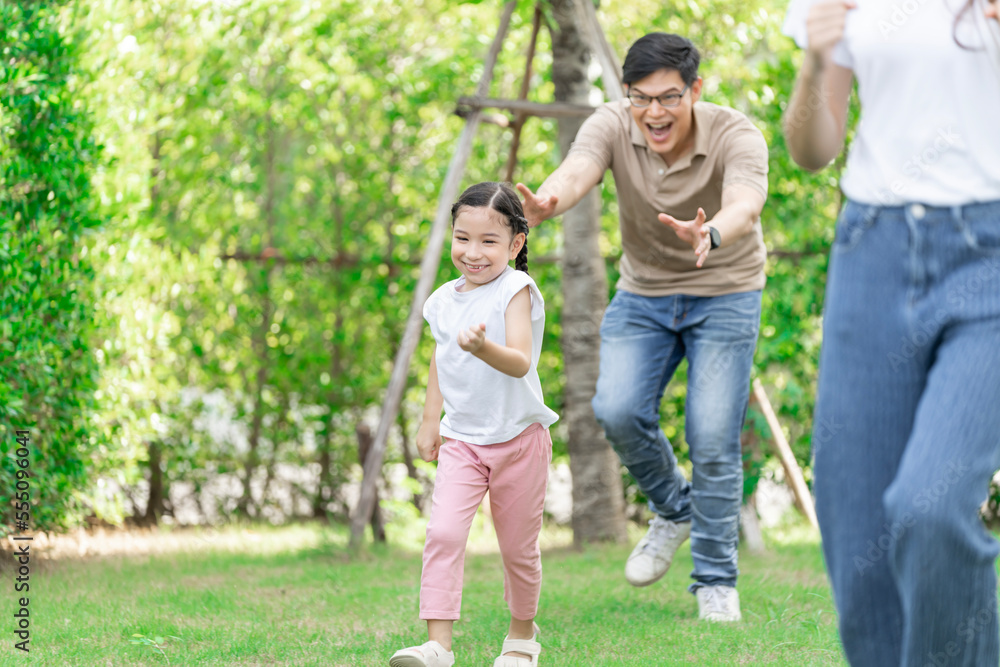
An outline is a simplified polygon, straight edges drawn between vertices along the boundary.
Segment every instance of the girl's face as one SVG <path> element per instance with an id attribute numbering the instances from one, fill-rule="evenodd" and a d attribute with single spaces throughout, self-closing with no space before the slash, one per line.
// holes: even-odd
<path id="1" fill-rule="evenodd" d="M 468 291 L 490 282 L 500 276 L 507 267 L 510 261 L 515 258 L 523 245 L 525 240 L 524 234 L 513 235 L 511 229 L 500 213 L 485 207 L 463 207 L 454 220 L 451 253 L 453 263 L 467 280 L 460 291 Z"/>

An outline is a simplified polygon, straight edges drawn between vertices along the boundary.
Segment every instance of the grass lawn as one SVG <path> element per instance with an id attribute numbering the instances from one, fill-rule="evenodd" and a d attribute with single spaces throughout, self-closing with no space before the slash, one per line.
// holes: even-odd
<path id="1" fill-rule="evenodd" d="M 385 666 L 395 649 L 425 641 L 425 627 L 417 618 L 421 524 L 391 531 L 389 548 L 371 547 L 355 558 L 346 553 L 347 529 L 302 525 L 280 528 L 229 529 L 219 532 L 177 531 L 139 542 L 123 554 L 33 561 L 30 582 L 31 652 L 15 650 L 12 617 L 16 605 L 11 565 L 3 565 L 5 630 L 0 641 L 0 665 L 192 665 Z M 567 529 L 545 529 L 542 540 L 544 576 L 539 618 L 543 666 L 650 665 L 842 665 L 830 592 L 823 571 L 817 535 L 806 528 L 796 527 L 768 533 L 769 551 L 762 555 L 741 554 L 742 624 L 711 625 L 698 621 L 696 601 L 686 590 L 692 565 L 688 548 L 683 546 L 668 576 L 653 586 L 636 590 L 625 582 L 621 571 L 631 545 L 605 545 L 573 550 Z M 466 566 L 463 619 L 456 624 L 455 649 L 459 666 L 489 667 L 501 644 L 508 617 L 502 598 L 502 570 L 490 529 L 476 525 Z M 134 634 L 163 639 L 161 649 L 129 643 Z M 631 544 L 642 534 L 634 528 Z"/>

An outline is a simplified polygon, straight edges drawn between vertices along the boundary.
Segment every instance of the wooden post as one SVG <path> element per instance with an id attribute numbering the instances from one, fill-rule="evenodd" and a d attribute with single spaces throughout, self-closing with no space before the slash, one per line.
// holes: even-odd
<path id="1" fill-rule="evenodd" d="M 366 460 L 372 444 L 372 436 L 370 427 L 360 420 L 355 429 L 358 441 L 358 447 L 359 461 L 363 464 Z M 376 487 L 370 524 L 372 528 L 374 541 L 384 543 L 386 542 L 385 528 L 383 523 L 379 505 L 377 485 Z"/>
<path id="2" fill-rule="evenodd" d="M 422 308 L 433 287 L 440 261 L 443 244 L 450 217 L 451 205 L 458 195 L 462 176 L 473 146 L 473 142 L 480 119 L 481 111 L 475 109 L 468 117 L 440 193 L 438 207 L 421 265 L 421 271 L 402 339 L 396 356 L 375 439 L 364 463 L 364 473 L 360 497 L 351 521 L 350 547 L 355 550 L 360 544 L 374 507 L 376 483 L 382 465 L 389 431 L 396 418 L 406 384 L 411 359 L 419 340 L 422 327 Z M 497 34 L 487 55 L 483 74 L 475 92 L 478 97 L 487 97 L 494 68 L 517 1 L 512 0 L 505 5 Z"/>
<path id="3" fill-rule="evenodd" d="M 467 116 L 468 112 L 465 108 L 472 109 L 499 108 L 527 116 L 559 118 L 576 117 L 585 117 L 591 115 L 596 109 L 590 106 L 560 102 L 542 103 L 532 102 L 525 100 L 516 100 L 485 98 L 470 96 L 462 96 L 457 101 L 460 113 L 459 115 Z"/>
<path id="4" fill-rule="evenodd" d="M 755 378 L 752 383 L 753 395 L 766 419 L 773 436 L 773 439 L 787 479 L 791 487 L 796 505 L 814 527 L 818 527 L 818 523 L 811 494 L 805 482 L 802 472 L 786 439 L 771 404 L 759 379 Z"/>
<path id="5" fill-rule="evenodd" d="M 525 69 L 518 98 L 520 100 L 526 100 L 530 88 L 533 60 L 536 48 L 538 34 L 540 29 L 542 14 L 542 8 L 540 4 L 536 4 L 533 17 L 532 32 L 527 53 Z M 512 141 L 505 173 L 505 181 L 513 182 L 514 171 L 516 167 L 521 132 L 527 116 L 524 112 L 518 112 L 516 116 L 512 127 L 513 131 Z"/>
<path id="6" fill-rule="evenodd" d="M 605 94 L 610 102 L 623 99 L 624 95 L 621 81 L 621 67 L 600 26 L 592 0 L 574 0 L 577 10 L 581 15 L 581 21 L 588 31 L 592 42 L 592 47 L 599 61 L 602 71 L 602 81 Z"/>

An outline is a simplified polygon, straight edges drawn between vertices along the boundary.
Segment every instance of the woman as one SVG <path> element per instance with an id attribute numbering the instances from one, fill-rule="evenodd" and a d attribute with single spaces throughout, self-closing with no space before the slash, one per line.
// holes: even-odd
<path id="1" fill-rule="evenodd" d="M 798 164 L 817 171 L 836 157 L 845 144 L 848 97 L 856 78 L 862 114 L 840 184 L 847 199 L 838 221 L 828 275 L 818 393 L 813 435 L 815 490 L 826 561 L 839 614 L 843 647 L 852 665 L 997 665 L 999 659 L 995 562 L 1000 549 L 977 515 L 1000 460 L 1000 125 L 1000 27 L 995 3 L 936 0 L 792 0 L 785 28 L 806 52 L 785 123 L 789 150 Z"/>

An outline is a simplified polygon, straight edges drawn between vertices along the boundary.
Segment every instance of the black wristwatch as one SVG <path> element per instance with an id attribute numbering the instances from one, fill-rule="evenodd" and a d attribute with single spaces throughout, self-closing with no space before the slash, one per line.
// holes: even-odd
<path id="1" fill-rule="evenodd" d="M 721 237 L 719 231 L 715 227 L 709 226 L 708 227 L 711 245 L 710 246 L 711 249 L 717 249 L 721 244 Z"/>

